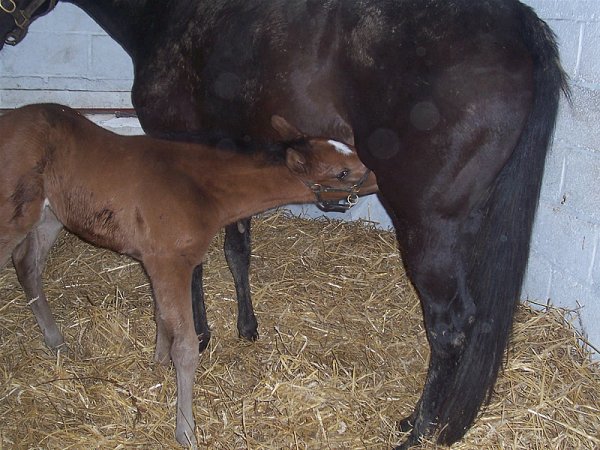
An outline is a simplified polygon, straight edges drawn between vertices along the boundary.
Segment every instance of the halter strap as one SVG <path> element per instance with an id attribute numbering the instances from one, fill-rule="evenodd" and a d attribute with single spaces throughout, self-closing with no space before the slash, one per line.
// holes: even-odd
<path id="1" fill-rule="evenodd" d="M 32 21 L 32 17 L 47 0 L 34 0 L 27 5 L 24 9 L 18 9 L 15 0 L 0 0 L 0 10 L 5 13 L 10 14 L 13 18 L 16 28 L 7 34 L 4 42 L 9 45 L 16 45 L 24 38 L 27 33 L 28 28 Z M 53 9 L 56 5 L 57 0 L 50 0 L 47 10 L 43 13 L 46 13 Z"/>
<path id="2" fill-rule="evenodd" d="M 370 174 L 371 170 L 367 169 L 360 179 L 353 185 L 347 188 L 334 188 L 329 186 L 325 186 L 317 183 L 304 183 L 314 192 L 316 199 L 316 206 L 324 212 L 345 212 L 358 203 L 358 196 L 360 189 Z M 348 193 L 347 197 L 340 200 L 324 200 L 321 195 L 325 193 Z"/>

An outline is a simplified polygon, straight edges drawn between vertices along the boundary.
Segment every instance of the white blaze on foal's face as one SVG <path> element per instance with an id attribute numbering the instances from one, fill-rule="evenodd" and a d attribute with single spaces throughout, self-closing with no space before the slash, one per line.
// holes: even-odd
<path id="1" fill-rule="evenodd" d="M 331 178 L 328 185 L 335 186 L 346 187 L 359 180 L 367 170 L 360 160 L 354 148 L 347 144 L 331 139 L 325 142 L 329 146 L 326 150 L 319 154 L 319 158 L 324 166 L 328 166 L 328 170 L 330 174 Z"/>
<path id="2" fill-rule="evenodd" d="M 333 140 L 328 140 L 329 145 L 330 144 L 340 153 L 347 156 L 352 155 L 354 152 L 349 146 L 343 143 Z"/>

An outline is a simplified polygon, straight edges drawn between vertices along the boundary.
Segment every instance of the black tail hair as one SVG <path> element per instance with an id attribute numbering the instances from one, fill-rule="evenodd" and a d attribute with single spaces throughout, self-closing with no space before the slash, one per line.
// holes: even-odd
<path id="1" fill-rule="evenodd" d="M 515 310 L 518 303 L 529 253 L 531 232 L 540 192 L 546 156 L 554 130 L 561 91 L 570 99 L 567 78 L 560 65 L 555 36 L 547 24 L 537 17 L 531 8 L 522 5 L 521 34 L 534 62 L 534 93 L 533 106 L 524 129 L 514 151 L 484 203 L 482 211 L 483 220 L 466 259 L 469 263 L 469 289 L 477 304 L 476 320 L 453 380 L 449 380 L 448 392 L 451 392 L 439 418 L 439 443 L 450 445 L 462 437 L 474 420 L 481 405 L 489 401 L 501 365 L 511 332 Z"/>

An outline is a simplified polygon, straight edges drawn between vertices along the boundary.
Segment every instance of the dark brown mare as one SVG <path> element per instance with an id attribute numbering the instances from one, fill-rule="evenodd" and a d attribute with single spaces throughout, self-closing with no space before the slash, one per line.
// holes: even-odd
<path id="1" fill-rule="evenodd" d="M 311 135 L 324 135 L 355 144 L 361 160 L 377 174 L 381 198 L 393 218 L 404 265 L 420 297 L 431 355 L 422 397 L 410 417 L 400 423 L 403 430 L 412 430 L 404 446 L 418 442 L 421 436 L 436 434 L 439 443 L 451 444 L 464 435 L 491 392 L 506 349 L 528 256 L 530 235 L 540 189 L 546 153 L 553 131 L 561 89 L 567 89 L 552 31 L 530 8 L 515 0 L 71 0 L 97 21 L 130 54 L 136 71 L 132 99 L 142 125 L 149 134 L 192 131 L 204 127 L 219 129 L 236 136 L 270 137 L 270 115 L 280 114 Z M 249 221 L 244 227 L 227 228 L 225 251 L 236 282 L 240 312 L 238 326 L 241 335 L 253 340 L 257 335 L 248 289 Z M 16 28 L 12 16 L 0 13 L 0 38 Z M 51 7 L 50 1 L 39 2 L 39 15 Z M 15 0 L 18 10 L 33 0 Z"/>
<path id="2" fill-rule="evenodd" d="M 192 310 L 193 277 L 201 279 L 203 258 L 213 237 L 223 226 L 278 205 L 314 201 L 313 185 L 345 190 L 362 183 L 367 192 L 376 190 L 375 180 L 350 147 L 332 140 L 304 137 L 281 117 L 273 117 L 273 125 L 287 141 L 267 151 L 244 155 L 202 145 L 159 140 L 146 137 L 122 137 L 98 127 L 73 110 L 59 105 L 31 105 L 0 116 L 0 157 L 2 164 L 0 171 L 0 268 L 4 266 L 11 254 L 19 280 L 27 295 L 48 346 L 58 348 L 65 342 L 52 316 L 42 288 L 41 277 L 47 254 L 63 226 L 89 242 L 133 257 L 141 261 L 150 278 L 155 298 L 157 331 L 155 360 L 163 365 L 173 361 L 177 376 L 177 416 L 176 437 L 181 444 L 195 446 L 192 391 L 198 355 L 207 345 L 210 334 L 203 300 Z"/>

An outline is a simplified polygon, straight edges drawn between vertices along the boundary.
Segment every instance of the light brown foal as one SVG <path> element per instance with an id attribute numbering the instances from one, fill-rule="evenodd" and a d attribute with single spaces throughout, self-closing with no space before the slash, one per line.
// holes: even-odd
<path id="1" fill-rule="evenodd" d="M 198 322 L 199 334 L 209 333 L 203 305 L 194 313 L 192 309 L 192 280 L 194 270 L 200 267 L 210 242 L 220 228 L 237 220 L 279 205 L 315 201 L 310 186 L 314 183 L 335 188 L 350 188 L 362 178 L 366 169 L 350 146 L 323 138 L 307 138 L 282 118 L 274 115 L 272 125 L 286 141 L 275 148 L 248 155 L 198 144 L 158 140 L 142 136 L 128 137 L 116 135 L 95 125 L 73 110 L 59 105 L 30 105 L 0 116 L 0 268 L 12 257 L 16 271 L 48 346 L 55 349 L 64 344 L 64 339 L 53 318 L 42 288 L 41 275 L 49 251 L 63 226 L 86 241 L 141 260 L 151 280 L 156 306 L 157 333 L 155 359 L 163 365 L 173 360 L 177 377 L 177 413 L 176 438 L 181 444 L 195 447 L 192 392 L 199 342 L 194 321 Z M 369 175 L 363 186 L 367 193 L 376 189 L 374 176 Z"/>

